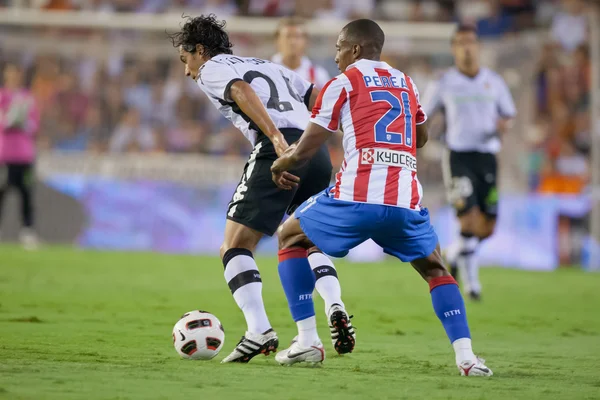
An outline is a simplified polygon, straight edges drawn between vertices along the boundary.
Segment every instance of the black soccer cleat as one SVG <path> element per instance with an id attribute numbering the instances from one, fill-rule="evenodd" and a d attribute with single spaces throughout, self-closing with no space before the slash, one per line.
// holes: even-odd
<path id="1" fill-rule="evenodd" d="M 481 301 L 481 294 L 477 292 L 471 291 L 469 293 L 469 297 L 472 301 L 479 302 Z"/>
<path id="2" fill-rule="evenodd" d="M 247 363 L 254 357 L 260 354 L 267 356 L 271 353 L 276 352 L 279 344 L 279 341 L 276 332 L 271 329 L 263 334 L 255 334 L 248 332 L 243 336 L 231 354 L 221 361 L 221 363 L 236 362 L 243 363 Z"/>
<path id="3" fill-rule="evenodd" d="M 344 308 L 338 304 L 333 304 L 330 308 L 328 313 L 329 317 L 329 324 L 332 342 L 335 350 L 341 355 L 342 354 L 350 353 L 354 350 L 356 339 L 355 331 L 350 321 L 351 316 L 349 317 Z"/>

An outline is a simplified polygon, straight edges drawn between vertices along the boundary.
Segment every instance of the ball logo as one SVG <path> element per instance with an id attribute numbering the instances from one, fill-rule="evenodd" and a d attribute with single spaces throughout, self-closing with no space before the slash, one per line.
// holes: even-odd
<path id="1" fill-rule="evenodd" d="M 374 153 L 374 149 L 369 149 L 367 150 L 362 152 L 362 163 L 365 164 L 372 164 L 375 162 Z"/>

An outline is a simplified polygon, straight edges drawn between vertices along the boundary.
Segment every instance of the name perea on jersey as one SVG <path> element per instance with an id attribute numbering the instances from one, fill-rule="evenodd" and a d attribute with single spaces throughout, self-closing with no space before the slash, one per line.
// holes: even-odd
<path id="1" fill-rule="evenodd" d="M 409 89 L 404 78 L 397 79 L 399 78 L 395 76 L 388 77 L 386 76 L 363 76 L 364 83 L 368 87 L 389 87 L 394 88 Z M 398 84 L 398 80 L 400 81 Z"/>

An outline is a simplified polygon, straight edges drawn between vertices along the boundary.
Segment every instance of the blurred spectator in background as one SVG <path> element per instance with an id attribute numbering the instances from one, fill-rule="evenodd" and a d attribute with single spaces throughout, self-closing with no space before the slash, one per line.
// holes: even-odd
<path id="1" fill-rule="evenodd" d="M 275 33 L 277 52 L 272 58 L 273 62 L 280 64 L 295 72 L 308 81 L 314 84 L 317 88 L 321 88 L 329 81 L 330 77 L 328 72 L 323 67 L 313 64 L 311 60 L 306 56 L 306 52 L 308 43 L 308 33 L 304 21 L 298 18 L 289 17 L 281 20 Z"/>
<path id="2" fill-rule="evenodd" d="M 514 30 L 521 30 L 534 27 L 536 10 L 536 5 L 534 0 L 499 0 L 502 14 L 510 17 L 514 26 Z"/>
<path id="3" fill-rule="evenodd" d="M 3 86 L 0 90 L 0 215 L 3 208 L 3 201 L 7 192 L 11 187 L 17 189 L 20 195 L 22 227 L 20 238 L 23 245 L 30 250 L 37 246 L 37 238 L 33 229 L 34 225 L 34 215 L 32 193 L 34 175 L 33 171 L 36 153 L 35 146 L 35 139 L 39 126 L 39 113 L 35 99 L 29 91 L 23 87 L 23 74 L 20 67 L 15 64 L 8 64 L 4 67 L 3 76 L 4 80 Z"/>
<path id="4" fill-rule="evenodd" d="M 515 21 L 513 15 L 505 11 L 502 7 L 500 0 L 489 0 L 488 2 L 490 9 L 489 16 L 478 20 L 476 25 L 479 34 L 481 38 L 492 37 L 500 37 L 507 33 L 512 32 L 515 28 Z"/>
<path id="5" fill-rule="evenodd" d="M 587 17 L 585 13 L 585 4 L 583 0 L 561 0 L 561 11 L 555 14 L 552 22 L 551 33 L 553 40 L 559 44 L 562 48 L 568 52 L 574 51 L 577 47 L 586 42 L 588 35 L 588 24 Z"/>
<path id="6" fill-rule="evenodd" d="M 108 149 L 112 152 L 150 152 L 157 149 L 157 140 L 155 134 L 149 126 L 143 123 L 140 112 L 134 108 L 129 108 L 124 111 L 121 120 L 111 138 Z"/>

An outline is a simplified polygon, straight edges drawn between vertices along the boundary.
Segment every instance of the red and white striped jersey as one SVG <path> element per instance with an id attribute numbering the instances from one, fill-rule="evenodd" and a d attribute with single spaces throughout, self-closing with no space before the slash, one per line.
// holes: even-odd
<path id="1" fill-rule="evenodd" d="M 419 102 L 419 93 L 411 78 L 384 62 L 362 59 L 351 65 L 342 73 L 327 83 L 320 93 L 312 113 L 311 122 L 333 132 L 341 127 L 343 131 L 344 162 L 336 177 L 335 185 L 331 192 L 335 199 L 355 202 L 381 204 L 419 210 L 423 192 L 417 177 L 416 144 L 416 126 L 425 122 L 427 117 Z"/>

